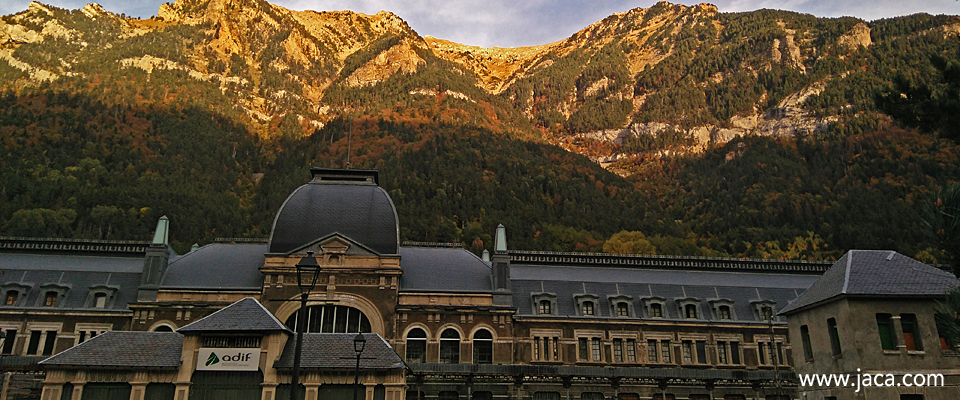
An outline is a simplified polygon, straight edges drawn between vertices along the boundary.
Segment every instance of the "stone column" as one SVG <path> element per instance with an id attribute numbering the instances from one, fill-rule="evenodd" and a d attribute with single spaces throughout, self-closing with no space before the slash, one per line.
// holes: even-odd
<path id="1" fill-rule="evenodd" d="M 174 382 L 176 389 L 176 393 L 175 400 L 188 400 L 189 396 L 189 388 L 192 383 L 188 381 L 189 382 Z M 80 400 L 78 397 L 73 400 Z"/>
<path id="2" fill-rule="evenodd" d="M 131 388 L 131 392 L 129 400 L 143 400 L 145 396 L 145 392 L 148 382 L 130 382 Z"/>
<path id="3" fill-rule="evenodd" d="M 305 390 L 305 400 L 317 400 L 319 393 L 319 388 L 320 384 L 315 382 L 311 382 L 309 383 L 303 383 Z"/>
<path id="4" fill-rule="evenodd" d="M 71 382 L 73 386 L 73 392 L 71 396 L 71 400 L 81 400 L 83 391 L 83 388 L 86 382 Z"/>
<path id="5" fill-rule="evenodd" d="M 63 387 L 63 383 L 44 383 L 41 394 L 41 400 L 59 400 L 61 391 Z"/>

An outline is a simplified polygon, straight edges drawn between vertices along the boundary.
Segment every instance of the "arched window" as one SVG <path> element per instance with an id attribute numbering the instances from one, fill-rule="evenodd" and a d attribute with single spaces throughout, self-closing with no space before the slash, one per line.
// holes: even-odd
<path id="1" fill-rule="evenodd" d="M 440 350 L 439 363 L 445 363 L 458 364 L 460 359 L 460 335 L 455 329 L 449 328 L 441 332 L 440 341 L 440 345 L 439 352 Z"/>
<path id="2" fill-rule="evenodd" d="M 166 325 L 159 325 L 152 331 L 155 332 L 173 332 L 174 330 L 170 326 Z"/>
<path id="3" fill-rule="evenodd" d="M 582 304 L 582 315 L 587 316 L 591 316 L 595 314 L 594 311 L 594 303 L 591 301 L 584 301 Z"/>
<path id="4" fill-rule="evenodd" d="M 306 323 L 305 332 L 310 333 L 370 333 L 371 329 L 369 319 L 361 311 L 353 307 L 336 305 L 320 305 L 316 306 L 309 306 L 306 311 Z M 296 331 L 296 325 L 299 312 L 295 312 L 287 319 L 286 324 L 289 329 Z"/>
<path id="5" fill-rule="evenodd" d="M 406 341 L 406 361 L 409 362 L 424 363 L 425 361 L 427 336 L 424 330 L 420 328 L 414 328 L 408 333 Z"/>
<path id="6" fill-rule="evenodd" d="M 731 316 L 730 307 L 726 305 L 722 305 L 718 307 L 718 315 L 719 319 L 724 320 L 730 320 Z"/>
<path id="7" fill-rule="evenodd" d="M 653 318 L 663 318 L 662 305 L 658 303 L 653 303 L 651 304 L 650 305 L 650 317 Z"/>
<path id="8" fill-rule="evenodd" d="M 492 363 L 492 348 L 493 338 L 491 333 L 487 330 L 481 329 L 474 334 L 473 341 L 473 346 L 474 364 L 488 364 Z"/>

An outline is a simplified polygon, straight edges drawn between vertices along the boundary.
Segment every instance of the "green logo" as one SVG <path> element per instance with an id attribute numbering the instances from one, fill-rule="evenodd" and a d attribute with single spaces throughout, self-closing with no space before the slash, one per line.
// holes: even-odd
<path id="1" fill-rule="evenodd" d="M 206 361 L 205 366 L 209 366 L 220 362 L 220 360 L 215 353 L 211 352 L 207 360 Z"/>

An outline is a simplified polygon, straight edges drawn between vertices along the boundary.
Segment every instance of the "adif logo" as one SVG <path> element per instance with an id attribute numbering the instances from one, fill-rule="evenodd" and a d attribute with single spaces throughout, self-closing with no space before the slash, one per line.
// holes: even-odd
<path id="1" fill-rule="evenodd" d="M 209 356 L 206 361 L 205 366 L 210 366 L 216 364 L 220 362 L 220 360 L 216 354 L 212 352 L 211 352 Z"/>

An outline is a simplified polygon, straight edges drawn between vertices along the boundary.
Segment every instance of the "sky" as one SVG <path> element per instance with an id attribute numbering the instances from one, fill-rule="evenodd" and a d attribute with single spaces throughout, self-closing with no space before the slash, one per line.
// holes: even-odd
<path id="1" fill-rule="evenodd" d="M 267 0 L 273 3 L 294 10 L 349 10 L 369 14 L 384 10 L 392 12 L 404 20 L 422 36 L 431 36 L 464 44 L 487 47 L 515 47 L 545 44 L 566 38 L 583 28 L 612 14 L 639 7 L 649 8 L 656 0 L 364 0 Z M 854 16 L 869 21 L 878 19 L 919 13 L 960 15 L 960 1 L 956 0 L 722 0 L 713 2 L 721 12 L 751 11 L 765 8 L 795 11 L 822 17 Z M 162 0 L 99 0 L 100 4 L 108 11 L 147 18 L 157 13 Z M 1 0 L 0 15 L 13 14 L 27 9 L 30 0 Z M 42 3 L 69 9 L 80 9 L 88 0 L 43 0 Z"/>

